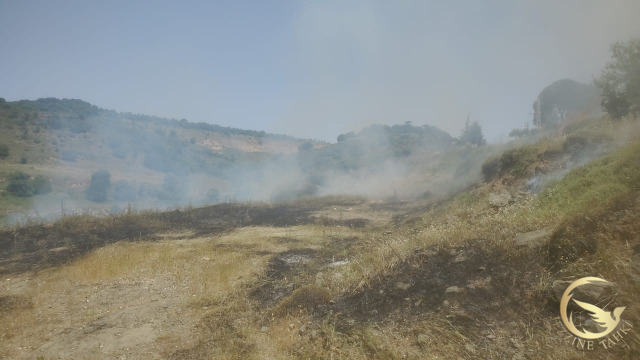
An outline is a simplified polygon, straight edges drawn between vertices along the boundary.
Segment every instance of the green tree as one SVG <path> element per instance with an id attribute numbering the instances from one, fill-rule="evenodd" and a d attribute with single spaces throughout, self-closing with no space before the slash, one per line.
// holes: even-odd
<path id="1" fill-rule="evenodd" d="M 466 120 L 465 126 L 459 138 L 459 140 L 463 143 L 467 142 L 478 146 L 482 146 L 486 144 L 486 140 L 484 138 L 481 127 L 477 122 L 469 123 L 469 119 Z"/>
<path id="2" fill-rule="evenodd" d="M 15 196 L 22 197 L 28 197 L 33 195 L 33 190 L 32 185 L 30 181 L 30 176 L 23 172 L 19 171 L 13 173 L 8 176 L 8 184 L 6 190 Z"/>
<path id="3" fill-rule="evenodd" d="M 102 202 L 106 201 L 107 193 L 108 189 L 110 185 L 110 173 L 106 170 L 100 170 L 93 173 L 91 178 L 91 182 L 89 186 L 86 190 L 86 198 L 91 201 L 98 202 Z"/>
<path id="4" fill-rule="evenodd" d="M 600 78 L 596 80 L 596 85 L 602 89 L 602 97 L 601 106 L 615 119 L 619 119 L 629 114 L 637 115 L 640 114 L 640 39 L 633 39 L 626 43 L 617 42 L 611 46 L 612 57 L 613 61 L 607 64 Z"/>

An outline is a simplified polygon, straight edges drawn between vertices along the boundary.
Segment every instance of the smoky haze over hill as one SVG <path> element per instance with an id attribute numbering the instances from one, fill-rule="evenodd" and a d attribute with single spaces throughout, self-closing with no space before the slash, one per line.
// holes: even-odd
<path id="1" fill-rule="evenodd" d="M 21 214 L 13 213 L 10 221 L 31 216 L 50 218 L 66 213 L 97 211 L 101 213 L 118 213 L 131 207 L 136 210 L 156 209 L 234 201 L 281 201 L 313 196 L 336 195 L 361 195 L 376 199 L 437 198 L 477 181 L 480 176 L 480 162 L 494 150 L 460 140 L 433 126 L 414 126 L 409 122 L 399 125 L 374 125 L 358 131 L 338 135 L 336 144 L 256 131 L 229 128 L 213 125 L 105 110 L 80 100 L 46 98 L 35 101 L 4 102 L 1 107 L 2 124 L 14 137 L 8 162 L 25 162 L 34 172 L 51 180 L 52 192 L 32 197 L 27 208 Z"/>

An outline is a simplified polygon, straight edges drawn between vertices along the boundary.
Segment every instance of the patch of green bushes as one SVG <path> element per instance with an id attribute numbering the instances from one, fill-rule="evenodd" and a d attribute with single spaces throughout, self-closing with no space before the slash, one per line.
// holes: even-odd
<path id="1" fill-rule="evenodd" d="M 36 176 L 32 178 L 31 176 L 23 172 L 19 171 L 8 175 L 8 184 L 6 190 L 14 196 L 23 197 L 29 197 L 35 195 L 47 193 L 51 191 L 51 185 L 48 179 L 41 175 Z"/>

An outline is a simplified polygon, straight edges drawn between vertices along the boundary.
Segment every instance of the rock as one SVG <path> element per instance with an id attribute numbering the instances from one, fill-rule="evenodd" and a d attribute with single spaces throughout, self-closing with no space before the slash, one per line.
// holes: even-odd
<path id="1" fill-rule="evenodd" d="M 445 291 L 445 293 L 458 293 L 464 291 L 464 289 L 456 286 L 450 286 L 452 287 L 448 287 Z"/>
<path id="2" fill-rule="evenodd" d="M 513 346 L 517 349 L 519 349 L 523 348 L 523 344 L 517 339 L 513 338 L 509 338 L 511 339 L 509 340 L 512 345 Z"/>
<path id="3" fill-rule="evenodd" d="M 340 261 L 336 261 L 331 263 L 326 266 L 330 268 L 346 265 L 350 263 L 350 261 L 346 260 L 342 260 Z"/>
<path id="4" fill-rule="evenodd" d="M 422 303 L 422 299 L 419 300 L 414 303 L 414 307 L 415 305 L 416 307 L 420 305 Z"/>
<path id="5" fill-rule="evenodd" d="M 456 311 L 451 316 L 456 323 L 461 324 L 465 324 L 467 325 L 472 324 L 475 322 L 475 318 L 465 311 L 461 309 Z"/>
<path id="6" fill-rule="evenodd" d="M 490 284 L 492 279 L 491 276 L 486 276 L 488 277 L 473 280 L 469 282 L 466 286 L 471 289 L 486 288 L 488 288 Z"/>
<path id="7" fill-rule="evenodd" d="M 319 335 L 318 330 L 314 330 L 316 329 L 312 330 L 311 329 L 310 336 L 313 340 L 314 339 Z"/>
<path id="8" fill-rule="evenodd" d="M 490 193 L 489 196 L 489 204 L 495 207 L 502 207 L 507 206 L 510 200 L 511 200 L 511 196 L 507 190 L 505 189 L 498 190 L 500 191 Z"/>
<path id="9" fill-rule="evenodd" d="M 417 338 L 417 340 L 418 344 L 423 345 L 427 344 L 429 340 L 429 339 L 428 335 L 424 334 L 419 334 Z"/>
<path id="10" fill-rule="evenodd" d="M 261 327 L 260 332 L 264 333 L 268 331 L 270 329 L 266 326 L 262 326 L 264 327 Z"/>
<path id="11" fill-rule="evenodd" d="M 308 325 L 305 324 L 301 325 L 299 329 L 299 333 L 301 333 L 301 334 L 305 332 L 307 328 L 307 326 Z"/>
<path id="12" fill-rule="evenodd" d="M 454 259 L 453 261 L 454 263 L 458 263 L 463 262 L 467 260 L 467 258 L 464 252 L 460 252 Z"/>
<path id="13" fill-rule="evenodd" d="M 605 298 L 612 295 L 615 289 L 615 283 L 591 283 L 589 284 L 580 286 L 573 291 L 575 298 L 581 301 L 590 303 L 591 304 L 596 304 Z M 557 300 L 561 299 L 565 290 L 576 280 L 570 281 L 557 280 L 552 283 L 552 288 Z"/>
<path id="14" fill-rule="evenodd" d="M 396 288 L 403 290 L 408 290 L 411 286 L 411 284 L 401 282 L 397 282 L 395 286 L 396 286 Z"/>
<path id="15" fill-rule="evenodd" d="M 474 345 L 470 343 L 466 343 L 468 344 L 465 344 L 465 350 L 470 353 L 472 354 L 475 353 L 476 349 Z"/>
<path id="16" fill-rule="evenodd" d="M 552 228 L 550 227 L 524 233 L 518 233 L 514 239 L 514 242 L 517 247 L 522 247 L 527 246 L 532 249 L 540 247 L 548 243 L 553 232 Z"/>

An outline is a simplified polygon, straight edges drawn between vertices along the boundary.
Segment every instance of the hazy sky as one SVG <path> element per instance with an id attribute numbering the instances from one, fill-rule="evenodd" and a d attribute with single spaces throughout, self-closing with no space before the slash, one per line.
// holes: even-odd
<path id="1" fill-rule="evenodd" d="M 355 1 L 171 1 L 58 1 L 0 0 L 0 97 L 12 100 L 46 97 L 79 98 L 105 108 L 260 130 L 334 141 L 338 134 L 376 123 L 397 123 L 432 124 L 457 136 L 468 114 L 482 125 L 489 138 L 494 140 L 530 120 L 533 100 L 544 86 L 563 77 L 590 83 L 609 59 L 609 43 L 640 35 L 640 0 L 616 1 Z"/>

